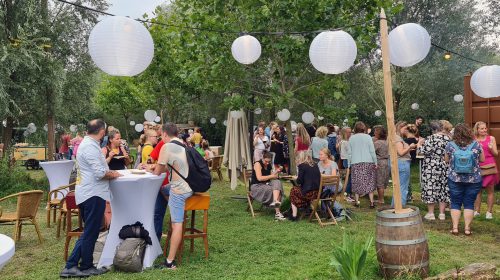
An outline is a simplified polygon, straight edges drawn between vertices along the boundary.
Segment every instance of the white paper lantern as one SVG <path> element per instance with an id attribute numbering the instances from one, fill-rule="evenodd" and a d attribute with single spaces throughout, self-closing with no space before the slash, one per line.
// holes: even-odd
<path id="1" fill-rule="evenodd" d="M 144 116 L 145 120 L 149 121 L 150 122 L 154 122 L 157 116 L 158 116 L 156 111 L 154 110 L 147 110 L 146 112 L 145 110 Z"/>
<path id="2" fill-rule="evenodd" d="M 420 109 L 419 108 L 419 104 L 418 103 L 414 103 L 411 105 L 411 109 L 416 110 Z"/>
<path id="3" fill-rule="evenodd" d="M 161 117 L 160 116 L 156 116 L 154 120 L 154 122 L 159 123 L 161 121 Z"/>
<path id="4" fill-rule="evenodd" d="M 250 35 L 244 35 L 234 40 L 231 47 L 231 51 L 233 56 L 235 60 L 242 64 L 251 64 L 258 60 L 261 54 L 261 46 L 259 41 L 254 37 Z"/>
<path id="5" fill-rule="evenodd" d="M 237 119 L 242 118 L 243 114 L 244 113 L 240 110 L 234 110 L 230 112 L 231 117 L 235 119 Z"/>
<path id="6" fill-rule="evenodd" d="M 309 112 L 304 112 L 302 115 L 302 120 L 305 124 L 309 124 L 313 122 L 314 121 L 314 117 L 313 113 Z"/>
<path id="7" fill-rule="evenodd" d="M 28 137 L 30 134 L 31 133 L 27 130 L 26 129 L 23 133 L 24 138 L 25 137 Z"/>
<path id="8" fill-rule="evenodd" d="M 227 126 L 227 120 L 224 120 L 223 123 L 224 126 Z"/>
<path id="9" fill-rule="evenodd" d="M 89 52 L 92 59 L 99 68 L 110 75 L 117 76 L 134 76 L 139 74 L 145 70 L 150 64 L 153 58 L 154 52 L 154 45 L 153 40 L 149 32 L 143 24 L 129 18 L 120 16 L 110 16 L 99 22 L 92 30 L 88 42 Z"/>
<path id="10" fill-rule="evenodd" d="M 217 123 L 216 122 L 216 118 L 211 117 L 213 118 L 210 119 L 210 123 L 213 124 Z"/>
<path id="11" fill-rule="evenodd" d="M 278 110 L 277 116 L 280 121 L 286 121 L 290 118 L 291 114 L 289 110 L 287 109 L 283 109 L 279 111 Z"/>
<path id="12" fill-rule="evenodd" d="M 261 108 L 256 108 L 254 111 L 255 114 L 260 115 L 262 112 Z"/>
<path id="13" fill-rule="evenodd" d="M 48 131 L 48 124 L 45 124 L 43 128 L 45 130 L 43 131 Z"/>
<path id="14" fill-rule="evenodd" d="M 326 31 L 317 35 L 312 42 L 309 51 L 309 57 L 314 68 L 323 73 L 328 74 L 339 74 L 348 70 L 353 65 L 357 55 L 357 47 L 355 42 L 351 35 L 343 31 Z"/>
<path id="15" fill-rule="evenodd" d="M 318 116 L 317 119 L 321 121 L 322 120 L 325 118 L 321 116 Z"/>
<path id="16" fill-rule="evenodd" d="M 409 23 L 398 26 L 389 33 L 389 42 L 390 60 L 393 65 L 404 67 L 409 67 L 414 65 L 423 60 L 429 52 L 431 45 L 431 38 L 426 29 L 419 25 L 414 23 Z"/>
<path id="17" fill-rule="evenodd" d="M 462 102 L 463 100 L 463 95 L 457 94 L 458 95 L 454 95 L 454 101 L 457 102 Z"/>
<path id="18" fill-rule="evenodd" d="M 28 132 L 29 133 L 35 133 L 37 129 L 35 124 L 33 123 L 29 123 L 31 124 L 28 124 L 26 132 L 27 130 Z"/>
<path id="19" fill-rule="evenodd" d="M 75 125 L 70 125 L 70 131 L 72 132 L 76 132 L 77 130 L 77 126 Z"/>
<path id="20" fill-rule="evenodd" d="M 136 124 L 134 128 L 136 132 L 141 132 L 145 129 L 144 128 L 143 124 Z"/>
<path id="21" fill-rule="evenodd" d="M 378 117 L 380 117 L 382 115 L 382 111 L 380 110 L 376 110 L 375 112 L 375 116 Z"/>
<path id="22" fill-rule="evenodd" d="M 481 97 L 486 98 L 500 97 L 500 66 L 496 65 L 492 65 L 490 66 L 484 66 L 480 68 L 474 72 L 471 78 L 471 87 L 475 94 Z"/>
<path id="23" fill-rule="evenodd" d="M 135 126 L 135 121 L 130 121 L 129 125 L 130 123 L 130 126 Z"/>

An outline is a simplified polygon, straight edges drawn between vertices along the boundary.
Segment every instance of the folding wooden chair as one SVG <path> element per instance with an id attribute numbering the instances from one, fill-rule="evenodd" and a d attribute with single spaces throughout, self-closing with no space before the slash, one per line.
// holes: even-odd
<path id="1" fill-rule="evenodd" d="M 243 172 L 243 180 L 247 189 L 247 198 L 248 204 L 247 211 L 250 211 L 253 218 L 255 218 L 255 215 L 252 203 L 253 203 L 253 199 L 251 195 L 250 189 L 251 185 L 251 181 L 253 170 L 249 169 L 244 169 Z"/>
<path id="2" fill-rule="evenodd" d="M 209 168 L 211 172 L 213 172 L 217 173 L 219 180 L 222 181 L 223 179 L 223 177 L 221 169 L 223 157 L 223 155 L 219 155 L 221 156 L 214 156 L 211 161 L 210 164 Z"/>
<path id="3" fill-rule="evenodd" d="M 338 191 L 340 179 L 338 175 L 321 175 L 321 179 L 319 188 L 317 198 L 311 201 L 311 205 L 312 211 L 309 217 L 309 221 L 317 220 L 321 227 L 328 225 L 338 224 L 331 210 L 331 208 L 334 204 L 336 200 L 336 194 Z M 332 221 L 330 222 L 323 222 L 320 215 L 319 215 L 318 211 L 322 211 L 320 210 L 323 201 L 328 204 L 332 203 L 326 207 L 328 216 Z M 325 186 L 335 186 L 335 189 L 332 195 L 326 198 L 321 198 L 322 193 Z M 313 220 L 313 214 L 316 217 Z"/>
<path id="4" fill-rule="evenodd" d="M 61 208 L 61 198 L 58 198 L 58 196 L 63 197 L 65 197 L 68 192 L 73 188 L 74 189 L 76 183 L 72 183 L 72 184 L 62 186 L 57 188 L 53 190 L 48 193 L 46 209 L 47 213 L 47 227 L 51 228 L 50 227 L 51 216 L 51 212 L 53 212 L 53 221 L 55 224 L 56 220 L 56 215 L 57 211 Z"/>

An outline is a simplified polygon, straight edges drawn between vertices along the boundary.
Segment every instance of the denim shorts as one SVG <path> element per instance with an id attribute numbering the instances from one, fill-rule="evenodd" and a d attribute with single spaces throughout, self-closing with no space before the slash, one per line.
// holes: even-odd
<path id="1" fill-rule="evenodd" d="M 450 195 L 450 199 L 451 209 L 457 210 L 461 210 L 463 204 L 463 209 L 474 210 L 474 203 L 477 196 L 482 186 L 482 182 L 474 183 L 469 183 L 455 182 L 448 179 L 448 183 Z"/>
<path id="2" fill-rule="evenodd" d="M 193 192 L 183 193 L 185 194 L 179 194 L 172 192 L 170 192 L 170 185 L 167 185 L 162 191 L 164 195 L 169 196 L 168 203 L 169 210 L 170 212 L 171 222 L 174 223 L 183 223 L 184 219 L 184 213 L 185 203 L 186 199 L 192 196 Z"/>

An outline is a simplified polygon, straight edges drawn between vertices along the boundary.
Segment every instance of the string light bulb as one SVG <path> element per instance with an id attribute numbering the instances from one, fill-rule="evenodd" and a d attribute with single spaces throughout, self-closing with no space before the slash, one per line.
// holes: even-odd
<path id="1" fill-rule="evenodd" d="M 446 52 L 444 55 L 444 59 L 446 60 L 450 60 L 452 57 L 451 53 L 450 52 Z"/>

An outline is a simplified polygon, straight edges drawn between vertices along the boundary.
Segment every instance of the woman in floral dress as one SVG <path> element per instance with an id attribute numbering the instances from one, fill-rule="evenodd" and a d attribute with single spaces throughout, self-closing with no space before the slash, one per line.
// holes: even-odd
<path id="1" fill-rule="evenodd" d="M 422 163 L 421 176 L 422 184 L 421 199 L 428 206 L 428 213 L 423 217 L 427 220 L 435 220 L 434 209 L 436 203 L 439 203 L 439 220 L 445 220 L 445 210 L 446 204 L 450 201 L 449 188 L 447 183 L 448 179 L 448 164 L 444 160 L 445 150 L 446 146 L 451 139 L 443 130 L 442 122 L 434 121 L 429 124 L 433 134 L 429 136 L 423 141 L 419 141 L 418 146 L 417 154 L 423 154 L 424 158 Z"/>

